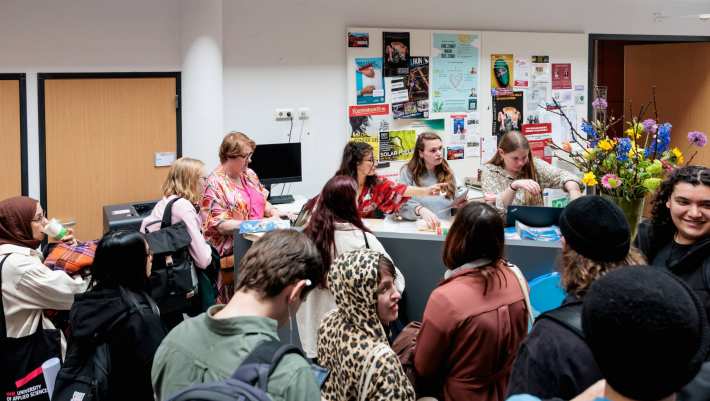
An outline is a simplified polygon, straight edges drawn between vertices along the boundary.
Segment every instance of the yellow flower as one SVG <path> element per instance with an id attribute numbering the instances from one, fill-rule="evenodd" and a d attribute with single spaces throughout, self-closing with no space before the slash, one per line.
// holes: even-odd
<path id="1" fill-rule="evenodd" d="M 585 173 L 582 179 L 582 182 L 587 186 L 594 186 L 598 184 L 598 182 L 593 172 L 588 172 L 586 173 Z"/>
<path id="2" fill-rule="evenodd" d="M 644 155 L 644 151 L 643 148 L 637 145 L 633 142 L 632 141 L 632 145 L 628 153 L 628 157 L 636 159 L 635 158 L 643 159 Z"/>
<path id="3" fill-rule="evenodd" d="M 612 149 L 614 145 L 612 141 L 609 139 L 601 139 L 603 140 L 599 141 L 598 146 L 600 149 L 604 151 L 608 151 Z"/>
<path id="4" fill-rule="evenodd" d="M 633 140 L 635 140 L 639 138 L 644 131 L 644 126 L 640 123 L 634 123 L 636 124 L 632 124 L 630 128 L 629 128 L 625 131 L 624 132 L 627 136 Z"/>
<path id="5" fill-rule="evenodd" d="M 675 147 L 671 150 L 672 154 L 676 157 L 676 163 L 679 164 L 683 164 L 684 162 L 684 157 L 681 151 L 676 147 Z"/>

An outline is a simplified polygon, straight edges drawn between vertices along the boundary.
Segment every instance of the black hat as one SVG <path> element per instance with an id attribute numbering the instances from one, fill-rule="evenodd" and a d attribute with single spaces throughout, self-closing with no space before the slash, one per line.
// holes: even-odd
<path id="1" fill-rule="evenodd" d="M 710 341 L 706 313 L 700 301 L 686 284 L 676 277 L 657 268 L 645 266 L 634 266 L 613 270 L 594 282 L 585 296 L 582 314 L 582 323 L 587 343 L 607 383 L 615 390 L 626 397 L 642 401 L 656 401 L 677 392 L 697 374 L 708 352 Z"/>
<path id="2" fill-rule="evenodd" d="M 562 211 L 559 221 L 560 230 L 568 246 L 578 253 L 592 260 L 604 262 L 620 261 L 627 256 L 630 246 L 630 230 L 629 225 L 620 208 L 609 201 L 599 196 L 583 196 L 573 201 Z"/>

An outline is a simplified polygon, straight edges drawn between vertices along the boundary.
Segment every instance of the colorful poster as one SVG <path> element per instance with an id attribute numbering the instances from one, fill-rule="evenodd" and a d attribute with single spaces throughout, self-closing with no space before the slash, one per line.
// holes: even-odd
<path id="1" fill-rule="evenodd" d="M 348 32 L 348 47 L 353 48 L 365 48 L 369 47 L 369 33 Z"/>
<path id="2" fill-rule="evenodd" d="M 514 87 L 519 88 L 528 88 L 531 78 L 531 66 L 530 62 L 526 59 L 522 58 L 515 58 L 515 66 L 514 77 L 515 75 Z"/>
<path id="3" fill-rule="evenodd" d="M 506 133 L 513 130 L 520 130 L 523 120 L 523 91 L 496 93 L 493 97 L 493 103 L 492 107 L 493 117 L 493 134 L 499 138 Z"/>
<path id="4" fill-rule="evenodd" d="M 460 114 L 462 115 L 451 115 L 452 121 L 452 134 L 457 135 L 457 134 L 461 135 L 465 134 L 465 121 L 467 116 L 464 114 Z"/>
<path id="5" fill-rule="evenodd" d="M 571 70 L 571 64 L 568 63 L 564 64 L 555 64 L 551 64 L 552 84 L 552 90 L 561 89 L 572 89 Z"/>
<path id="6" fill-rule="evenodd" d="M 367 104 L 382 103 L 385 101 L 384 90 L 384 81 L 382 73 L 382 58 L 355 58 L 355 65 L 357 104 Z"/>
<path id="7" fill-rule="evenodd" d="M 385 131 L 379 133 L 380 143 L 380 161 L 396 161 L 398 160 L 405 161 L 410 159 L 414 153 L 415 144 L 417 135 L 415 130 L 401 130 L 399 131 Z"/>
<path id="8" fill-rule="evenodd" d="M 408 101 L 396 104 L 393 98 L 392 110 L 395 119 L 406 119 L 429 118 L 429 57 L 411 57 L 409 73 L 404 79 L 404 85 L 407 89 Z"/>
<path id="9" fill-rule="evenodd" d="M 552 124 L 548 123 L 544 123 L 540 124 L 522 124 L 522 132 L 528 140 L 533 156 L 546 161 L 551 164 L 552 160 L 553 151 L 549 144 L 552 142 Z"/>
<path id="10" fill-rule="evenodd" d="M 478 34 L 433 33 L 432 39 L 431 82 L 431 111 L 444 113 L 473 111 L 477 110 L 478 101 L 478 95 L 480 52 L 480 38 Z"/>
<path id="11" fill-rule="evenodd" d="M 457 160 L 464 159 L 465 153 L 464 145 L 457 144 L 455 145 L 451 145 L 447 146 L 446 156 L 447 160 Z"/>
<path id="12" fill-rule="evenodd" d="M 512 54 L 491 54 L 491 88 L 497 89 L 498 88 L 505 88 L 512 89 L 514 81 L 513 56 Z"/>
<path id="13" fill-rule="evenodd" d="M 382 131 L 389 131 L 391 122 L 390 115 L 390 109 L 388 104 L 364 106 L 349 106 L 349 118 L 351 129 L 350 140 L 352 141 L 369 143 L 373 148 L 376 160 L 379 155 L 379 133 Z"/>
<path id="14" fill-rule="evenodd" d="M 384 77 L 405 76 L 409 74 L 409 60 L 410 36 L 410 32 L 383 32 L 383 47 L 384 73 Z"/>

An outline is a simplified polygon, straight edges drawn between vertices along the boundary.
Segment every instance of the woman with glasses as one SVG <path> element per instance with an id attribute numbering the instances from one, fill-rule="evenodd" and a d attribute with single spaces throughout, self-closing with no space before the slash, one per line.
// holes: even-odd
<path id="1" fill-rule="evenodd" d="M 349 176 L 355 179 L 358 185 L 357 194 L 357 200 L 358 210 L 362 218 L 368 218 L 383 217 L 383 214 L 390 214 L 396 212 L 411 196 L 430 196 L 439 194 L 446 184 L 436 184 L 426 187 L 409 186 L 405 184 L 397 184 L 388 178 L 376 175 L 374 152 L 371 145 L 361 142 L 349 142 L 344 149 L 340 167 L 335 174 Z"/>
<path id="2" fill-rule="evenodd" d="M 2 302 L 5 319 L 7 337 L 11 338 L 24 337 L 34 333 L 41 327 L 45 330 L 54 329 L 54 325 L 43 314 L 43 309 L 69 310 L 74 300 L 74 295 L 83 292 L 87 286 L 87 282 L 78 275 L 72 278 L 62 270 L 52 270 L 42 264 L 42 254 L 38 249 L 45 236 L 43 231 L 48 222 L 38 201 L 27 197 L 19 196 L 0 201 L 0 272 L 2 280 Z M 62 336 L 61 346 L 65 350 L 65 342 Z"/>
<path id="3" fill-rule="evenodd" d="M 206 179 L 206 173 L 204 163 L 199 160 L 183 157 L 173 163 L 162 186 L 163 197 L 155 206 L 150 215 L 143 219 L 140 231 L 144 233 L 154 232 L 161 228 L 161 223 L 167 205 L 174 200 L 171 207 L 171 224 L 176 224 L 183 221 L 191 238 L 189 251 L 196 268 L 205 269 L 210 265 L 212 258 L 212 252 L 202 233 L 202 222 L 197 212 Z M 174 316 L 165 313 L 163 317 L 167 326 L 171 328 L 178 324 L 182 319 L 182 313 L 178 313 Z"/>
<path id="4" fill-rule="evenodd" d="M 231 132 L 224 137 L 219 150 L 220 165 L 209 175 L 202 195 L 201 210 L 205 237 L 219 251 L 221 270 L 218 281 L 218 302 L 227 304 L 234 291 L 233 276 L 234 259 L 233 254 L 233 233 L 246 220 L 256 220 L 268 217 L 280 217 L 280 212 L 267 202 L 268 192 L 260 182 L 255 172 L 248 167 L 252 155 L 257 144 L 243 132 Z"/>

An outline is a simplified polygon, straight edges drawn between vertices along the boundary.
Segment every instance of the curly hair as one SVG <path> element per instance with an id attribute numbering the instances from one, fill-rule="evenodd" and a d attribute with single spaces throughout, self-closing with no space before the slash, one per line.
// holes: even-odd
<path id="1" fill-rule="evenodd" d="M 651 235 L 652 249 L 658 245 L 667 242 L 675 233 L 676 229 L 671 218 L 670 211 L 666 205 L 670 198 L 675 188 L 676 184 L 683 182 L 688 183 L 694 186 L 701 185 L 710 186 L 710 169 L 703 166 L 692 165 L 676 169 L 663 181 L 653 200 L 651 216 L 652 230 Z"/>
<path id="2" fill-rule="evenodd" d="M 640 252 L 632 247 L 626 257 L 618 261 L 606 262 L 595 261 L 580 254 L 568 246 L 563 251 L 559 260 L 559 268 L 561 272 L 561 282 L 562 286 L 568 294 L 573 294 L 579 298 L 585 294 L 593 282 L 609 272 L 619 267 L 624 266 L 644 265 L 647 262 Z"/>

